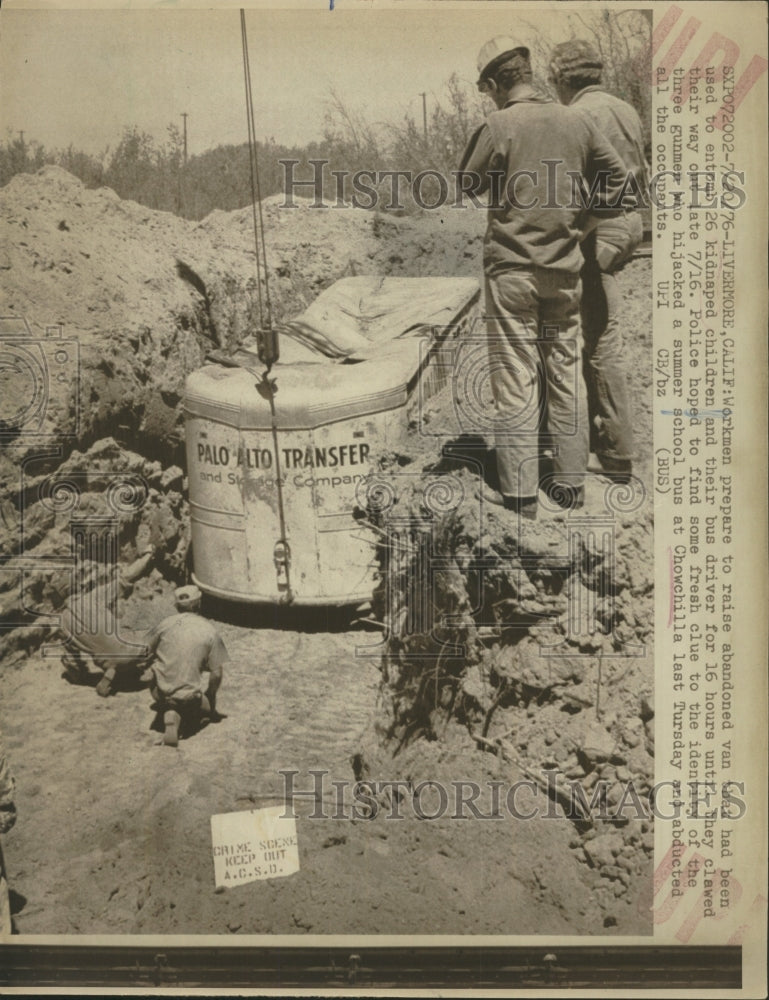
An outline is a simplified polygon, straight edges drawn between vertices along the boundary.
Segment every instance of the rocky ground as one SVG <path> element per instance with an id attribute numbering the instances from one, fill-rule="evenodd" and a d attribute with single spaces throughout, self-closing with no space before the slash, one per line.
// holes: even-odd
<path id="1" fill-rule="evenodd" d="M 158 746 L 148 692 L 136 684 L 106 700 L 63 679 L 60 658 L 42 647 L 56 637 L 38 616 L 60 611 L 72 586 L 71 565 L 80 542 L 71 529 L 72 511 L 116 515 L 121 623 L 141 630 L 170 612 L 173 586 L 185 580 L 188 521 L 180 404 L 184 377 L 211 347 L 245 343 L 257 312 L 250 210 L 213 214 L 197 225 L 90 189 L 57 168 L 18 176 L 0 192 L 3 243 L 1 316 L 27 320 L 32 338 L 57 325 L 81 347 L 78 377 L 52 397 L 42 427 L 51 437 L 32 440 L 4 427 L 0 599 L 3 615 L 0 719 L 18 782 L 19 822 L 4 843 L 19 931 L 25 934 L 250 933 L 648 933 L 653 831 L 641 820 L 573 822 L 553 791 L 551 819 L 457 820 L 387 819 L 388 801 L 372 819 L 310 819 L 308 804 L 297 805 L 301 871 L 292 876 L 215 892 L 209 816 L 282 801 L 281 769 L 327 768 L 332 779 L 516 781 L 551 768 L 590 792 L 605 780 L 610 803 L 630 778 L 643 794 L 653 776 L 652 617 L 652 511 L 649 499 L 636 492 L 616 516 L 616 557 L 611 565 L 589 539 L 564 550 L 570 515 L 549 514 L 523 534 L 511 520 L 473 505 L 473 477 L 461 453 L 415 450 L 399 458 L 420 473 L 448 475 L 463 484 L 464 502 L 436 518 L 434 528 L 453 564 L 438 585 L 438 610 L 463 613 L 463 656 L 441 663 L 433 656 L 428 684 L 411 639 L 380 654 L 378 633 L 339 615 L 260 612 L 238 617 L 224 607 L 213 608 L 231 657 L 221 698 L 222 719 L 172 750 Z M 297 313 L 334 280 L 347 274 L 478 275 L 483 227 L 481 213 L 465 211 L 401 218 L 351 211 L 286 210 L 273 198 L 264 207 L 274 309 L 278 321 Z M 640 484 L 650 482 L 650 260 L 635 260 L 620 275 L 625 301 L 624 327 L 638 423 Z M 575 593 L 591 611 L 577 639 L 563 623 Z M 105 561 L 80 551 L 88 587 L 106 580 Z M 588 512 L 597 515 L 608 485 L 595 477 L 588 492 Z M 565 656 L 544 657 L 539 644 L 553 636 L 566 640 Z M 452 435 L 445 396 L 437 398 L 432 416 Z M 537 570 L 526 556 L 557 553 L 559 565 Z M 530 798 L 550 801 L 543 789 L 520 794 L 522 812 Z M 480 558 L 491 558 L 482 582 L 474 569 Z M 413 495 L 403 496 L 401 509 L 419 513 Z M 646 646 L 644 655 L 626 655 L 629 643 Z"/>

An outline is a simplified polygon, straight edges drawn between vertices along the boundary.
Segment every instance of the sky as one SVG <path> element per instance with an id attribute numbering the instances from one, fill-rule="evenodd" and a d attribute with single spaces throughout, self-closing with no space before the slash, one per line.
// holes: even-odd
<path id="1" fill-rule="evenodd" d="M 48 148 L 74 147 L 96 154 L 117 143 L 125 126 L 133 125 L 163 140 L 169 123 L 182 126 L 182 112 L 187 112 L 190 155 L 227 143 L 240 144 L 247 139 L 239 10 L 150 9 L 88 10 L 17 9 L 4 3 L 0 15 L 0 72 L 2 79 L 0 134 L 24 130 L 26 141 L 36 140 Z M 327 0 L 318 0 L 308 9 L 271 9 L 261 6 L 246 12 L 257 135 L 293 146 L 321 138 L 325 102 L 333 89 L 350 108 L 363 111 L 371 121 L 401 120 L 407 110 L 421 121 L 421 91 L 427 92 L 428 108 L 455 70 L 471 86 L 476 78 L 476 56 L 481 46 L 493 35 L 510 34 L 526 45 L 533 33 L 521 20 L 527 14 L 554 43 L 568 36 L 559 7 L 555 13 L 507 3 L 462 5 L 442 4 L 414 10 L 406 3 L 381 9 L 373 3 L 337 1 L 331 11 Z"/>

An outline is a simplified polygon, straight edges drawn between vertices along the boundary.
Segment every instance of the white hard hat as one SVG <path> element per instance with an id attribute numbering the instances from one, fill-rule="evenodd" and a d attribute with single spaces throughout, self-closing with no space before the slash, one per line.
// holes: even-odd
<path id="1" fill-rule="evenodd" d="M 521 51 L 528 58 L 530 49 L 508 36 L 497 36 L 488 41 L 481 49 L 477 61 L 477 66 L 479 74 L 479 83 L 484 78 L 495 63 L 502 62 L 504 58 L 510 55 L 515 51 Z"/>

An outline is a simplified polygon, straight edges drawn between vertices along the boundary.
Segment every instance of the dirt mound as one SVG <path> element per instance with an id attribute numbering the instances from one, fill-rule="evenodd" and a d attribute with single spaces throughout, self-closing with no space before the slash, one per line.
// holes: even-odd
<path id="1" fill-rule="evenodd" d="M 69 353 L 60 384 L 51 392 L 37 431 L 46 443 L 5 426 L 6 444 L 0 451 L 0 507 L 12 555 L 62 557 L 70 544 L 50 519 L 55 515 L 33 496 L 47 474 L 66 474 L 86 451 L 85 469 L 123 471 L 150 476 L 144 491 L 151 510 L 158 469 L 184 465 L 182 397 L 185 378 L 212 348 L 251 345 L 259 317 L 251 207 L 229 213 L 216 211 L 198 224 L 121 199 L 111 189 L 91 189 L 59 167 L 47 166 L 35 174 L 18 174 L 0 192 L 0 223 L 4 248 L 0 316 L 9 330 L 25 343 L 62 338 Z M 482 222 L 478 213 L 454 213 L 425 220 L 386 218 L 372 212 L 310 208 L 312 201 L 295 197 L 296 208 L 288 210 L 279 196 L 266 201 L 263 208 L 273 316 L 277 323 L 302 311 L 326 287 L 345 274 L 427 274 L 466 273 L 479 262 L 464 250 Z M 58 610 L 67 591 L 65 570 L 35 571 L 25 581 L 26 595 L 6 599 L 4 617 L 18 623 L 31 620 L 31 609 L 44 613 Z M 177 538 L 173 531 L 166 540 L 172 551 L 157 545 L 157 569 L 179 580 L 184 555 L 176 553 Z M 101 481 L 93 476 L 82 485 L 93 506 Z M 15 645 L 24 634 L 26 649 L 41 635 L 34 629 L 4 640 Z M 2 584 L 4 594 L 14 593 L 20 578 L 5 574 Z M 185 508 L 177 505 L 169 516 L 176 525 L 185 523 Z M 98 442 L 113 438 L 114 456 Z M 18 539 L 23 530 L 26 540 L 23 554 Z"/>
<path id="2" fill-rule="evenodd" d="M 179 450 L 177 411 L 185 373 L 199 364 L 213 335 L 202 295 L 177 273 L 177 263 L 195 243 L 190 224 L 167 213 L 153 212 L 133 202 L 123 202 L 109 189 L 90 190 L 60 168 L 47 167 L 35 175 L 17 175 L 0 193 L 0 201 L 7 265 L 0 310 L 4 316 L 26 317 L 33 337 L 43 335 L 48 327 L 61 326 L 64 338 L 79 342 L 80 369 L 71 371 L 67 413 L 49 413 L 45 431 L 76 433 L 71 445 L 87 445 L 118 427 L 127 445 L 141 437 L 145 448 L 167 457 Z M 76 394 L 79 398 L 79 420 L 75 418 Z"/>
<path id="3" fill-rule="evenodd" d="M 5 623 L 2 673 L 3 723 L 19 784 L 19 822 L 6 844 L 12 885 L 29 903 L 15 919 L 23 933 L 421 933 L 641 932 L 649 930 L 650 828 L 642 824 L 504 823 L 337 821 L 300 822 L 302 872 L 290 879 L 252 884 L 224 894 L 213 891 L 209 815 L 280 801 L 279 769 L 295 766 L 307 787 L 309 767 L 327 768 L 331 778 L 352 778 L 351 756 L 372 780 L 508 780 L 550 766 L 589 792 L 605 779 L 610 799 L 629 774 L 645 789 L 651 774 L 651 657 L 615 657 L 617 643 L 651 643 L 650 502 L 615 518 L 615 560 L 585 536 L 568 546 L 569 519 L 552 513 L 528 533 L 477 507 L 467 446 L 441 398 L 425 416 L 441 436 L 413 436 L 413 451 L 394 456 L 385 474 L 410 480 L 395 508 L 418 537 L 426 525 L 441 567 L 434 575 L 434 604 L 423 613 L 456 616 L 437 636 L 463 649 L 437 658 L 434 639 L 416 618 L 412 583 L 425 580 L 415 547 L 400 549 L 391 567 L 392 601 L 379 594 L 378 616 L 401 623 L 378 671 L 374 654 L 379 635 L 264 617 L 257 630 L 246 623 L 219 623 L 231 656 L 222 693 L 223 720 L 172 752 L 152 745 L 147 692 L 122 690 L 109 700 L 61 679 L 59 661 L 34 652 L 51 634 L 37 615 L 56 614 L 71 592 L 76 571 L 84 588 L 114 583 L 126 627 L 144 628 L 170 613 L 172 584 L 184 578 L 188 524 L 180 406 L 184 380 L 210 347 L 249 344 L 258 320 L 251 210 L 213 214 L 197 224 L 120 200 L 109 190 L 89 190 L 57 167 L 18 177 L 0 192 L 4 247 L 1 316 L 28 320 L 30 342 L 55 325 L 80 348 L 79 377 L 44 415 L 45 444 L 13 434 L 0 455 L 5 569 L 0 596 Z M 281 198 L 263 205 L 275 322 L 300 313 L 327 285 L 347 274 L 479 276 L 484 213 L 467 210 L 398 217 L 345 209 L 282 208 Z M 648 262 L 633 262 L 621 277 L 640 442 L 652 440 L 647 355 L 651 336 Z M 111 550 L 76 526 L 108 515 Z M 575 639 L 564 618 L 578 592 L 589 610 Z M 545 657 L 541 645 L 555 638 L 567 643 L 566 656 Z M 496 757 L 470 733 L 504 741 Z M 485 444 L 475 440 L 469 457 L 482 460 Z M 603 500 L 593 489 L 588 509 L 594 515 Z M 448 483 L 459 483 L 460 502 L 454 504 Z M 120 572 L 112 576 L 107 551 L 114 553 Z M 638 476 L 648 483 L 645 455 Z"/>
<path id="4" fill-rule="evenodd" d="M 649 482 L 650 449 L 645 445 L 630 482 L 614 483 L 602 476 L 587 476 L 584 508 L 564 511 L 541 493 L 535 522 L 482 501 L 478 491 L 484 479 L 494 482 L 493 456 L 481 434 L 472 434 L 460 420 L 456 394 L 449 386 L 431 402 L 421 421 L 443 431 L 443 447 L 429 446 L 429 438 L 414 434 L 397 455 L 383 459 L 383 489 L 372 486 L 366 517 L 378 530 L 381 583 L 375 596 L 374 611 L 386 630 L 378 720 L 369 744 L 362 752 L 367 773 L 378 774 L 387 766 L 388 755 L 425 740 L 442 740 L 453 725 L 466 727 L 472 743 L 499 754 L 519 774 L 535 778 L 562 810 L 604 794 L 607 805 L 590 818 L 574 808 L 575 833 L 570 846 L 579 862 L 604 878 L 597 890 L 602 905 L 626 894 L 640 875 L 645 881 L 651 874 L 653 837 L 648 798 L 654 775 L 653 683 L 653 498 L 644 484 Z M 650 386 L 647 374 L 651 331 L 649 296 L 626 294 L 627 342 L 641 443 L 650 441 Z M 619 277 L 626 293 L 646 266 L 639 261 Z"/>
<path id="5" fill-rule="evenodd" d="M 123 445 L 169 463 L 182 461 L 180 403 L 185 375 L 198 366 L 210 347 L 230 348 L 246 342 L 260 324 L 251 207 L 229 213 L 216 211 L 198 224 L 121 199 L 111 189 L 91 189 L 59 167 L 47 166 L 34 175 L 18 174 L 0 192 L 0 224 L 4 248 L 0 316 L 26 318 L 33 338 L 44 336 L 47 328 L 61 326 L 65 338 L 79 342 L 80 370 L 67 372 L 72 385 L 63 407 L 47 413 L 46 431 L 75 430 L 75 446 L 83 447 L 110 433 Z M 384 217 L 374 212 L 310 208 L 307 201 L 295 199 L 300 208 L 284 208 L 281 198 L 267 200 L 263 209 L 271 299 L 275 323 L 299 313 L 327 286 L 346 274 L 467 274 L 479 268 L 476 253 L 467 251 L 468 239 L 479 238 L 483 213 L 449 212 L 425 220 Z M 75 393 L 79 391 L 80 409 L 75 422 Z"/>
<path id="6" fill-rule="evenodd" d="M 21 488 L 13 504 L 7 495 L 2 502 L 4 530 L 0 545 L 4 571 L 0 578 L 0 596 L 3 618 L 19 627 L 1 632 L 0 649 L 6 668 L 24 661 L 30 651 L 51 638 L 51 627 L 39 622 L 62 610 L 73 592 L 85 593 L 100 587 L 113 607 L 118 598 L 128 598 L 146 577 L 183 583 L 187 569 L 188 521 L 185 475 L 177 465 L 163 469 L 160 463 L 121 448 L 112 438 L 100 440 L 85 452 L 75 450 L 53 472 L 38 472 L 38 465 L 48 464 L 29 459 L 24 463 Z"/>

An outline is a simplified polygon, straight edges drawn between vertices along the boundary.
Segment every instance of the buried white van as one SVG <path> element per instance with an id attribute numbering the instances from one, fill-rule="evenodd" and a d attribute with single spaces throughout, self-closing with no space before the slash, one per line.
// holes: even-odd
<path id="1" fill-rule="evenodd" d="M 419 407 L 450 380 L 456 344 L 478 320 L 479 286 L 474 279 L 349 277 L 336 282 L 294 321 L 281 328 L 281 357 L 267 374 L 256 353 L 241 351 L 203 366 L 188 377 L 184 394 L 194 581 L 205 593 L 234 601 L 258 603 L 331 604 L 360 603 L 370 598 L 374 583 L 372 535 L 352 517 L 355 507 L 363 507 L 377 453 L 396 449 L 406 434 L 419 432 Z"/>

